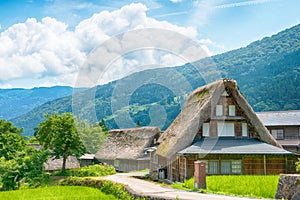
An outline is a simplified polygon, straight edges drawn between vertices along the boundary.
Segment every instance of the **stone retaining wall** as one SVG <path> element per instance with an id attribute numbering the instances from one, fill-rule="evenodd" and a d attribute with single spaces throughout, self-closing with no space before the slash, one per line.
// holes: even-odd
<path id="1" fill-rule="evenodd" d="M 278 184 L 278 186 L 276 196 L 276 197 L 274 198 L 279 199 L 300 200 L 300 174 L 281 174 L 280 177 Z"/>

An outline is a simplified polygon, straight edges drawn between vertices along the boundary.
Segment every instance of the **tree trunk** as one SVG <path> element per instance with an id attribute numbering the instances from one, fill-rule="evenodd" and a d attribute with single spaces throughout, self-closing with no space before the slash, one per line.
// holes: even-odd
<path id="1" fill-rule="evenodd" d="M 64 154 L 63 157 L 62 170 L 62 172 L 65 172 L 66 169 L 66 165 L 67 155 Z"/>

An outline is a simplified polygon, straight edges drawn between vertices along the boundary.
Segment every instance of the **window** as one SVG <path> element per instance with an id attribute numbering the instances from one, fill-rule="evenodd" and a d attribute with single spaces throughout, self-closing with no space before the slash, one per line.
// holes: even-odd
<path id="1" fill-rule="evenodd" d="M 235 105 L 229 105 L 229 116 L 235 116 L 236 114 Z"/>
<path id="2" fill-rule="evenodd" d="M 114 167 L 119 167 L 119 165 L 120 161 L 118 160 L 114 160 Z"/>
<path id="3" fill-rule="evenodd" d="M 214 160 L 210 160 L 208 161 L 207 162 L 206 169 L 206 173 L 209 174 L 242 174 L 242 161 L 240 160 L 220 160 L 222 161 Z M 220 169 L 219 167 L 220 164 Z"/>
<path id="4" fill-rule="evenodd" d="M 221 161 L 221 174 L 230 174 L 231 172 L 231 161 Z"/>
<path id="5" fill-rule="evenodd" d="M 209 125 L 210 127 L 209 123 L 203 123 L 203 136 L 209 136 Z"/>
<path id="6" fill-rule="evenodd" d="M 242 123 L 242 135 L 243 137 L 247 137 L 248 135 L 248 130 L 247 123 Z"/>
<path id="7" fill-rule="evenodd" d="M 241 174 L 242 172 L 242 161 L 240 160 L 235 160 L 231 161 L 231 166 L 232 174 Z"/>
<path id="8" fill-rule="evenodd" d="M 223 105 L 217 105 L 216 108 L 216 116 L 223 116 Z"/>
<path id="9" fill-rule="evenodd" d="M 218 174 L 219 170 L 219 161 L 213 160 L 212 161 L 208 161 L 207 163 L 207 167 L 206 170 L 207 168 L 207 173 L 210 174 Z"/>
<path id="10" fill-rule="evenodd" d="M 300 139 L 300 126 L 299 128 L 298 136 Z"/>
<path id="11" fill-rule="evenodd" d="M 217 123 L 218 136 L 235 136 L 234 127 L 234 123 Z"/>
<path id="12" fill-rule="evenodd" d="M 283 129 L 275 129 L 271 130 L 271 133 L 275 139 L 284 139 L 283 132 L 284 132 Z"/>

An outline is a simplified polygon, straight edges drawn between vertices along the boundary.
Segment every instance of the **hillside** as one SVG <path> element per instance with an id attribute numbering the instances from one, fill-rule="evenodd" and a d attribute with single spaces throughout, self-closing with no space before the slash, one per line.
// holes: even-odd
<path id="1" fill-rule="evenodd" d="M 50 101 L 70 95 L 73 93 L 73 88 L 65 86 L 56 86 L 54 87 L 43 87 L 28 89 L 22 89 L 18 88 L 14 89 L 0 89 L 0 107 L 1 109 L 0 114 L 0 118 L 10 119 L 15 118 L 19 116 L 28 112 L 34 108 L 45 103 L 46 102 Z"/>
<path id="2" fill-rule="evenodd" d="M 17 118 L 12 121 L 17 125 L 25 128 L 27 134 L 32 134 L 32 129 L 40 123 L 43 118 L 44 113 L 72 111 L 72 104 L 73 103 L 74 112 L 81 118 L 89 120 L 93 120 L 93 112 L 96 111 L 97 120 L 105 119 L 109 129 L 121 127 L 133 127 L 138 120 L 141 125 L 158 125 L 163 129 L 169 126 L 179 112 L 182 105 L 187 95 L 194 89 L 208 83 L 204 77 L 208 74 L 219 74 L 214 78 L 221 78 L 228 77 L 236 80 L 242 93 L 253 107 L 255 111 L 283 110 L 294 109 L 300 109 L 300 24 L 289 29 L 283 31 L 273 36 L 252 43 L 246 47 L 211 57 L 216 67 L 217 68 L 213 69 L 208 59 L 203 59 L 191 64 L 187 64 L 182 66 L 149 70 L 136 73 L 114 82 L 88 90 L 79 94 L 77 100 L 72 101 L 72 96 L 70 96 L 48 102 Z M 92 100 L 84 101 L 90 96 L 95 97 L 95 106 Z M 128 124 L 128 112 L 133 121 Z M 138 83 L 138 87 L 134 89 L 134 83 Z"/>

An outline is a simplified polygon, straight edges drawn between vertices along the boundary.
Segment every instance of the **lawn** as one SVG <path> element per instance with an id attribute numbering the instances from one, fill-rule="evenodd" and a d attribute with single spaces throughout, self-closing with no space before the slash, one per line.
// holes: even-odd
<path id="1" fill-rule="evenodd" d="M 16 200 L 20 199 L 25 200 L 32 200 L 36 199 L 51 200 L 55 199 L 62 200 L 71 200 L 75 199 L 82 200 L 91 200 L 95 199 L 108 200 L 116 200 L 116 198 L 112 195 L 107 195 L 103 193 L 98 189 L 88 187 L 76 186 L 55 186 L 51 187 L 47 187 L 34 189 L 29 189 L 10 191 L 0 192 L 0 199 L 10 200 Z"/>
<path id="2" fill-rule="evenodd" d="M 205 191 L 208 193 L 226 194 L 230 195 L 245 196 L 249 197 L 268 198 L 274 198 L 276 193 L 278 181 L 279 179 L 279 175 L 265 176 L 235 176 L 225 175 L 223 176 L 207 176 L 207 188 Z M 178 183 L 172 184 L 172 187 L 181 189 L 185 189 L 194 190 L 194 178 L 188 180 L 183 183 Z"/>

